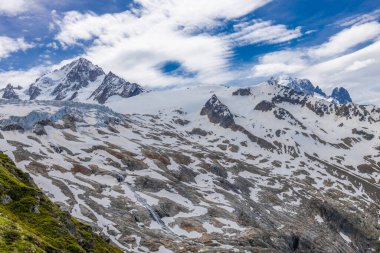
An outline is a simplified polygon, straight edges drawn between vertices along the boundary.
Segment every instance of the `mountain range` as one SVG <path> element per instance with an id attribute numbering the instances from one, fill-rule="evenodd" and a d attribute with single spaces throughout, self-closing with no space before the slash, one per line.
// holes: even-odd
<path id="1" fill-rule="evenodd" d="M 308 80 L 286 77 L 277 77 L 251 87 L 236 87 L 221 85 L 207 86 L 203 85 L 156 91 L 150 91 L 137 84 L 129 83 L 111 72 L 107 74 L 99 67 L 84 59 L 79 59 L 38 79 L 25 90 L 8 85 L 4 90 L 0 102 L 0 151 L 9 156 L 60 209 L 89 225 L 125 252 L 353 252 L 380 252 L 379 204 L 380 200 L 380 108 L 372 105 L 361 105 L 353 103 L 347 89 L 337 87 L 329 96 Z"/>
<path id="2" fill-rule="evenodd" d="M 111 72 L 106 75 L 103 69 L 84 58 L 80 58 L 56 70 L 55 70 L 40 77 L 26 89 L 19 86 L 15 87 L 9 84 L 2 90 L 2 98 L 7 99 L 40 100 L 79 101 L 91 103 L 97 102 L 101 104 L 105 103 L 113 97 L 128 98 L 149 91 L 138 84 L 125 81 L 124 79 Z M 330 96 L 326 95 L 319 86 L 315 87 L 308 79 L 301 79 L 285 76 L 281 76 L 276 78 L 272 77 L 268 83 L 286 86 L 296 91 L 302 92 L 307 95 L 318 95 L 324 98 L 343 104 L 352 102 L 349 92 L 345 88 L 341 87 L 334 88 Z"/>

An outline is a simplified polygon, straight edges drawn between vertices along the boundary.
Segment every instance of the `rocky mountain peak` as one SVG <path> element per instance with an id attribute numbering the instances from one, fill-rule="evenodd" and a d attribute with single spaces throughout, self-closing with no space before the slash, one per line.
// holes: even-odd
<path id="1" fill-rule="evenodd" d="M 337 101 L 342 104 L 351 103 L 352 103 L 352 100 L 349 93 L 345 88 L 341 87 L 338 87 L 333 89 L 331 96 L 333 98 Z"/>
<path id="2" fill-rule="evenodd" d="M 327 97 L 326 93 L 324 92 L 323 91 L 319 86 L 316 86 L 314 90 L 314 93 L 321 95 L 323 97 Z"/>
<path id="3" fill-rule="evenodd" d="M 42 94 L 49 99 L 58 100 L 72 100 L 77 97 L 78 91 L 86 87 L 91 83 L 95 82 L 98 78 L 105 75 L 104 71 L 99 66 L 95 65 L 85 58 L 80 58 L 68 64 L 59 69 L 44 75 L 41 78 L 37 79 L 35 83 L 30 86 L 28 93 L 31 100 L 38 98 Z"/>
<path id="4" fill-rule="evenodd" d="M 227 128 L 235 124 L 233 114 L 230 112 L 229 108 L 220 101 L 215 94 L 206 102 L 206 103 L 202 109 L 201 111 L 201 115 L 207 115 L 211 123 L 219 124 L 219 125 L 225 128 Z"/>
<path id="5" fill-rule="evenodd" d="M 4 99 L 19 99 L 19 97 L 16 93 L 13 86 L 10 84 L 9 84 L 4 88 L 3 92 L 4 90 L 2 97 Z"/>
<path id="6" fill-rule="evenodd" d="M 109 72 L 105 77 L 101 85 L 92 93 L 90 97 L 102 104 L 103 104 L 111 97 L 117 95 L 124 98 L 132 97 L 140 94 L 147 91 L 139 85 L 135 83 L 131 83 L 126 81 L 112 72 Z"/>
<path id="7" fill-rule="evenodd" d="M 301 92 L 307 95 L 313 95 L 316 91 L 316 89 L 310 80 L 306 79 L 292 78 L 294 77 L 284 76 L 280 76 L 278 77 L 273 77 L 269 80 L 268 81 L 269 84 L 274 85 L 279 85 L 288 87 L 296 91 Z"/>

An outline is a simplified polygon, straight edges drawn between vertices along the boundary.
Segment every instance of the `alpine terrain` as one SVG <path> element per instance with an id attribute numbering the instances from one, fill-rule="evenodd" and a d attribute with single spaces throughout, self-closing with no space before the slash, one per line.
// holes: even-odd
<path id="1" fill-rule="evenodd" d="M 62 239 L 52 242 L 42 234 L 41 228 L 49 227 L 54 218 L 42 217 L 51 210 L 74 248 L 68 252 L 98 252 L 92 246 L 105 243 L 101 237 L 106 237 L 124 252 L 327 252 L 333 253 L 380 252 L 380 107 L 355 104 L 346 89 L 338 87 L 328 94 L 308 80 L 281 76 L 247 88 L 224 86 L 195 86 L 157 91 L 145 89 L 97 66 L 86 59 L 81 58 L 61 68 L 42 76 L 25 89 L 12 84 L 5 85 L 0 94 L 0 150 L 2 154 L 0 188 L 0 234 L 5 229 L 7 234 L 0 247 L 17 247 L 12 242 L 22 240 L 45 247 L 45 252 L 61 252 Z M 99 234 L 87 243 L 89 225 Z M 107 244 L 100 252 L 118 251 Z M 18 225 L 11 222 L 16 220 L 28 223 Z M 23 171 L 17 171 L 9 158 Z M 9 226 L 13 226 L 17 233 L 9 232 Z M 29 230 L 31 223 L 40 229 Z M 55 249 L 46 251 L 46 245 Z"/>

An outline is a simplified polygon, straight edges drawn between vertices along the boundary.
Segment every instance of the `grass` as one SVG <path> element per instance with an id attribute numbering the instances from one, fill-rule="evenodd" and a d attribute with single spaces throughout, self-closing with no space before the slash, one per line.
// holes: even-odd
<path id="1" fill-rule="evenodd" d="M 27 174 L 18 169 L 10 159 L 5 155 L 0 153 L 0 252 L 23 252 L 36 253 L 40 252 L 57 253 L 84 253 L 88 252 L 97 253 L 108 253 L 121 252 L 119 249 L 112 245 L 105 239 L 94 232 L 91 227 L 80 222 L 71 216 L 69 213 L 61 211 L 58 206 L 49 200 L 32 182 Z"/>

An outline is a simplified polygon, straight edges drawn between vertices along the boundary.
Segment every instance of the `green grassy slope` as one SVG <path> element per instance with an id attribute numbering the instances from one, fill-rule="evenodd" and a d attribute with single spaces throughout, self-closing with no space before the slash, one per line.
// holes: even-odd
<path id="1" fill-rule="evenodd" d="M 28 176 L 15 166 L 13 162 L 5 155 L 0 153 L 0 252 L 4 253 L 9 252 L 46 252 L 51 253 L 80 252 L 105 253 L 122 252 L 117 248 L 112 246 L 103 238 L 92 231 L 91 227 L 81 223 L 66 212 L 61 211 L 58 206 L 51 202 L 31 181 Z"/>

